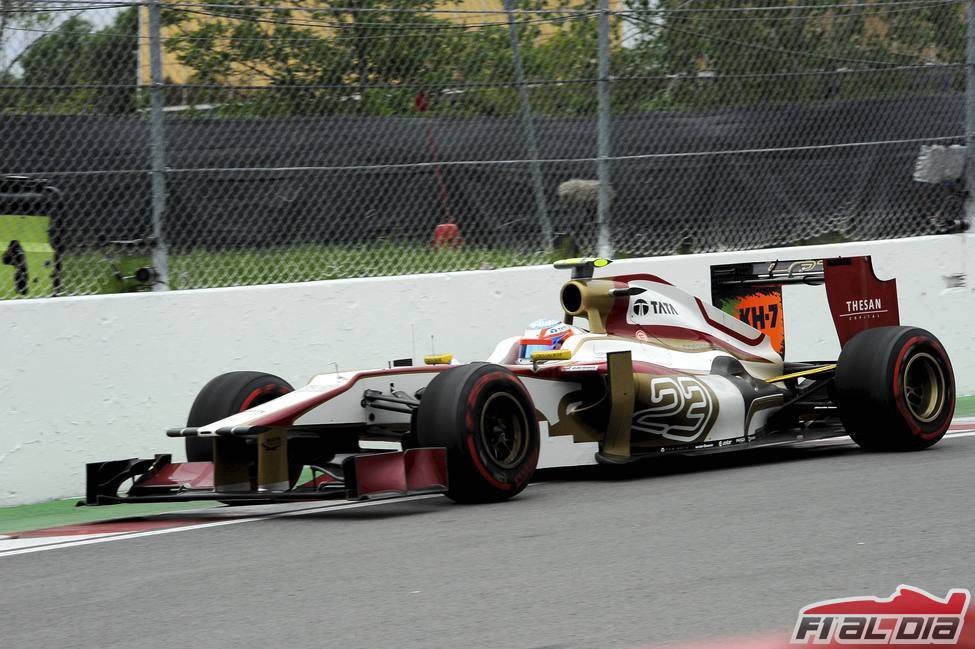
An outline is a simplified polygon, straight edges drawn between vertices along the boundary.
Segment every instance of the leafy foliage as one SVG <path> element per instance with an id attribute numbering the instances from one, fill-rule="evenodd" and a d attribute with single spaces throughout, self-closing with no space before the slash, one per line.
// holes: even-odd
<path id="1" fill-rule="evenodd" d="M 167 50 L 175 53 L 179 62 L 193 70 L 193 83 L 218 86 L 254 87 L 249 91 L 197 93 L 236 110 L 314 114 L 416 114 L 418 107 L 443 112 L 508 115 L 517 112 L 517 94 L 512 85 L 514 66 L 508 21 L 503 14 L 473 14 L 465 21 L 428 11 L 444 4 L 430 0 L 313 0 L 301 3 L 303 10 L 278 10 L 255 8 L 251 0 L 232 0 L 231 6 L 203 11 L 167 10 Z M 596 32 L 594 22 L 554 11 L 580 5 L 569 0 L 528 0 L 513 5 L 541 13 L 514 15 L 527 80 L 550 80 L 592 77 L 595 67 Z M 561 91 L 575 100 L 555 108 L 559 114 L 588 108 L 593 100 Z"/>
<path id="2" fill-rule="evenodd" d="M 53 16 L 52 12 L 40 11 L 45 3 L 40 0 L 0 0 L 0 78 L 9 79 L 22 54 L 30 45 L 18 45 L 17 37 L 22 36 L 25 30 L 42 26 L 49 24 Z"/>
<path id="3" fill-rule="evenodd" d="M 127 9 L 117 15 L 112 24 L 97 31 L 91 22 L 77 15 L 70 17 L 59 25 L 57 29 L 36 40 L 20 57 L 21 75 L 17 95 L 20 104 L 32 111 L 57 112 L 93 112 L 114 114 L 132 112 L 136 106 L 135 83 L 136 56 L 133 46 L 137 15 L 134 9 Z"/>
<path id="4" fill-rule="evenodd" d="M 530 12 L 475 14 L 437 13 L 450 4 L 443 0 L 302 0 L 291 7 L 281 0 L 224 0 L 219 3 L 164 8 L 166 61 L 176 61 L 190 72 L 168 91 L 168 105 L 206 105 L 227 116 L 322 115 L 417 116 L 421 114 L 513 116 L 520 110 L 510 30 L 515 29 L 533 113 L 538 116 L 589 116 L 596 110 L 597 0 L 506 0 L 502 5 Z M 616 113 L 656 110 L 694 110 L 778 102 L 837 100 L 958 91 L 963 81 L 959 65 L 965 57 L 965 24 L 962 4 L 878 4 L 873 0 L 850 0 L 845 4 L 794 0 L 792 10 L 770 10 L 767 4 L 734 0 L 623 0 L 613 17 L 612 100 Z M 32 110 L 130 112 L 139 98 L 133 88 L 137 18 L 134 7 L 121 13 L 113 25 L 97 31 L 84 18 L 72 17 L 17 56 L 21 75 L 0 71 L 0 82 L 47 86 L 13 100 L 9 92 L 0 96 L 0 102 Z M 24 13 L 36 1 L 0 0 L 0 42 L 7 24 L 47 19 L 48 14 Z M 50 86 L 91 86 L 67 91 Z"/>
<path id="5" fill-rule="evenodd" d="M 852 0 L 840 8 L 832 1 L 819 8 L 809 1 L 787 11 L 745 10 L 769 5 L 735 0 L 715 0 L 694 3 L 694 11 L 682 11 L 689 4 L 681 0 L 628 0 L 628 8 L 633 11 L 622 18 L 639 32 L 639 45 L 618 59 L 626 74 L 656 76 L 652 107 L 691 108 L 740 105 L 762 102 L 824 100 L 936 92 L 945 85 L 944 64 L 961 64 L 965 56 L 965 18 L 963 5 L 956 3 L 925 6 L 873 5 L 872 0 Z M 922 65 L 940 66 L 925 70 Z"/>

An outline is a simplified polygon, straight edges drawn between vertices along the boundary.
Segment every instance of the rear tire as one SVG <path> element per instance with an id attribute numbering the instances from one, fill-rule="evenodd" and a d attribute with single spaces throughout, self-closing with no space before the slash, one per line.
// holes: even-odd
<path id="1" fill-rule="evenodd" d="M 861 332 L 846 343 L 838 360 L 834 384 L 841 420 L 855 442 L 864 449 L 880 451 L 922 450 L 938 442 L 948 430 L 955 407 L 955 384 L 950 360 L 938 339 L 926 330 L 913 327 L 879 327 Z"/>
<path id="2" fill-rule="evenodd" d="M 190 410 L 187 422 L 187 427 L 203 426 L 256 406 L 293 391 L 293 387 L 281 378 L 267 373 L 248 371 L 237 371 L 223 374 L 209 381 L 198 394 Z M 213 461 L 213 443 L 211 438 L 189 437 L 185 440 L 187 461 Z"/>
<path id="3" fill-rule="evenodd" d="M 416 418 L 418 443 L 424 447 L 443 447 L 447 449 L 449 488 L 447 496 L 456 502 L 467 503 L 495 502 L 513 497 L 526 487 L 537 465 L 540 444 L 538 426 L 533 403 L 523 384 L 511 371 L 501 366 L 487 363 L 474 363 L 444 371 L 434 378 L 424 391 Z"/>

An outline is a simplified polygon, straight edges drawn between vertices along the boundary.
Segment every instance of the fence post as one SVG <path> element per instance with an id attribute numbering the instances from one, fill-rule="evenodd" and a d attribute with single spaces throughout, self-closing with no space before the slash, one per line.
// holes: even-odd
<path id="1" fill-rule="evenodd" d="M 610 208 L 611 186 L 609 163 L 610 147 L 610 103 L 609 99 L 610 69 L 610 21 L 609 0 L 599 0 L 598 35 L 598 73 L 597 92 L 598 104 L 597 127 L 597 170 L 598 186 L 597 223 L 597 256 L 609 258 L 614 254 L 610 223 Z"/>
<path id="2" fill-rule="evenodd" d="M 522 126 L 524 130 L 531 161 L 530 165 L 534 189 L 537 216 L 541 226 L 547 252 L 553 251 L 553 230 L 547 209 L 543 180 L 539 160 L 540 159 L 527 90 L 524 83 L 524 73 L 520 50 L 517 27 L 513 10 L 513 4 L 515 0 L 504 0 L 504 7 L 507 14 L 514 67 L 514 73 L 520 102 Z"/>
<path id="3" fill-rule="evenodd" d="M 970 227 L 975 221 L 975 0 L 968 0 L 966 87 L 965 112 L 965 125 L 966 143 L 964 173 L 965 188 L 967 192 L 965 207 L 965 220 Z"/>
<path id="4" fill-rule="evenodd" d="M 170 289 L 169 278 L 168 252 L 164 231 L 167 195 L 166 184 L 164 116 L 165 94 L 161 31 L 160 0 L 148 0 L 150 77 L 150 138 L 151 172 L 152 256 L 152 264 L 157 274 L 157 281 L 153 286 L 153 290 L 164 291 Z"/>

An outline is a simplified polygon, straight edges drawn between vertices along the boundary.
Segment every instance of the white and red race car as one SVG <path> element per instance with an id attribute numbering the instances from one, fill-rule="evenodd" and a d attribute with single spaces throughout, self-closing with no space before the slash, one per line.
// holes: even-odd
<path id="1" fill-rule="evenodd" d="M 859 445 L 870 450 L 921 450 L 939 441 L 949 426 L 956 401 L 950 359 L 936 337 L 923 329 L 899 326 L 895 280 L 877 280 L 868 256 L 712 267 L 712 305 L 651 274 L 593 278 L 610 260 L 587 258 L 557 262 L 556 268 L 572 269 L 573 277 L 561 288 L 562 322 L 540 322 L 526 335 L 502 339 L 485 362 L 458 363 L 449 355 L 394 361 L 385 369 L 325 373 L 296 390 L 280 377 L 258 372 L 230 372 L 208 382 L 192 406 L 186 426 L 167 431 L 169 436 L 186 438 L 188 463 L 172 463 L 170 455 L 88 464 L 86 503 L 201 500 L 260 502 L 330 498 L 362 499 L 441 491 L 459 503 L 509 499 L 525 487 L 537 468 L 588 463 L 626 463 L 650 457 L 711 452 L 850 434 Z M 842 350 L 837 361 L 783 362 L 782 285 L 791 283 L 824 284 Z"/>

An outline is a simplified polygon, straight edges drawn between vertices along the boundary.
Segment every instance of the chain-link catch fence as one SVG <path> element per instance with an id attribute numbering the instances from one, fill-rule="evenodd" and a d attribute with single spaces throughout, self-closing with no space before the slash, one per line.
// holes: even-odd
<path id="1" fill-rule="evenodd" d="M 964 143 L 966 3 L 958 0 L 770 0 L 766 2 L 649 0 L 145 0 L 0 0 L 0 297 L 87 294 L 151 288 L 178 289 L 471 269 L 538 263 L 574 254 L 659 255 L 952 232 L 963 227 L 962 193 L 953 186 L 916 183 L 911 175 L 921 145 Z"/>

